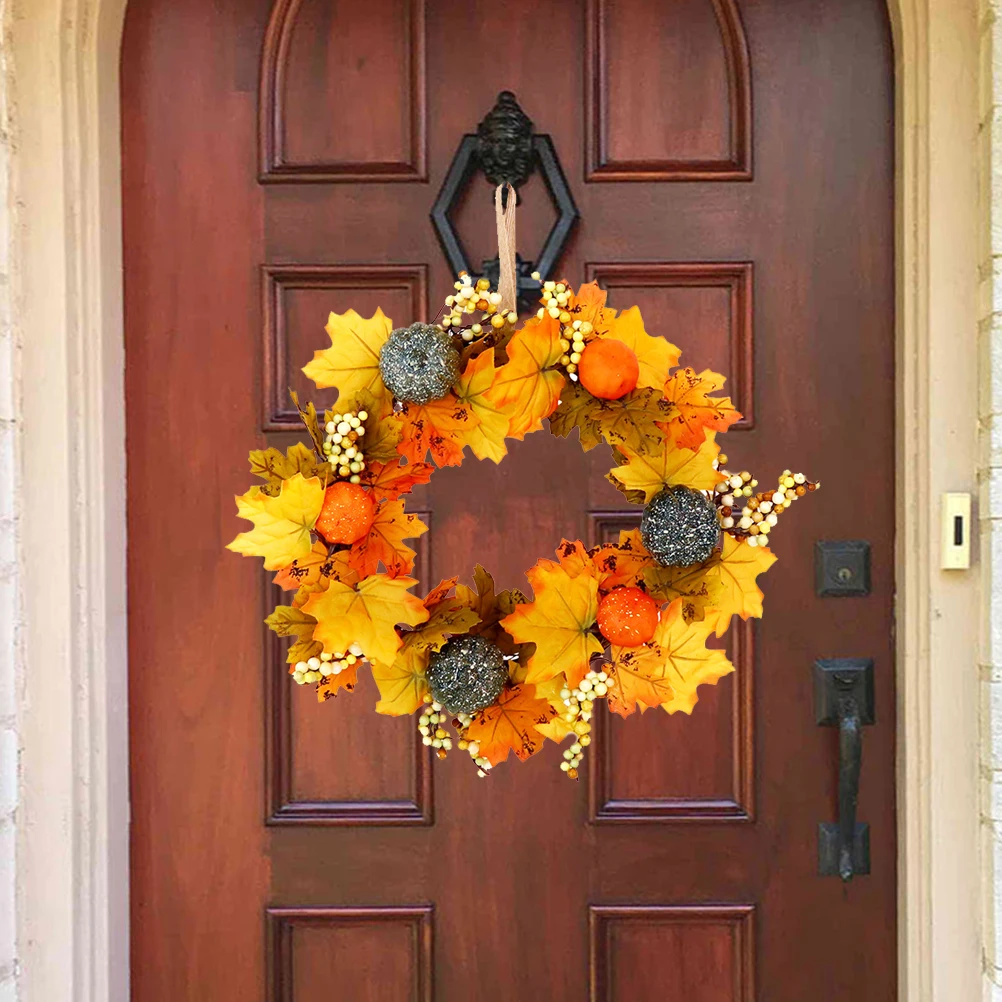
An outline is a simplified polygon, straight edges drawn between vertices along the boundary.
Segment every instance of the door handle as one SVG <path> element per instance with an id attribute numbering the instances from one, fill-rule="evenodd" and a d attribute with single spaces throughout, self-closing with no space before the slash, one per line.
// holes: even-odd
<path id="1" fill-rule="evenodd" d="M 862 727 L 874 723 L 873 664 L 871 659 L 847 658 L 815 661 L 815 695 L 817 724 L 824 726 L 837 726 L 839 730 L 838 793 L 838 818 L 835 823 L 821 822 L 818 827 L 818 873 L 824 876 L 837 876 L 846 883 L 855 875 L 864 875 L 870 873 L 869 825 L 857 821 L 858 792 L 862 761 Z"/>

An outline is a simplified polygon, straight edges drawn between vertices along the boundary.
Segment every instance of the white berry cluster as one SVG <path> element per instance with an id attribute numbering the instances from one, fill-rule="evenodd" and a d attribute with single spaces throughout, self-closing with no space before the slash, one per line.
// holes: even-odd
<path id="1" fill-rule="evenodd" d="M 455 293 L 445 298 L 445 313 L 440 325 L 446 330 L 452 328 L 461 332 L 461 336 L 464 341 L 471 342 L 484 334 L 483 323 L 474 323 L 468 328 L 464 328 L 465 316 L 479 312 L 490 318 L 489 325 L 498 331 L 507 323 L 515 325 L 518 319 L 516 311 L 502 311 L 500 293 L 490 291 L 490 282 L 482 277 L 474 283 L 469 275 L 463 271 L 454 285 Z"/>
<path id="2" fill-rule="evenodd" d="M 583 758 L 584 753 L 583 749 L 591 743 L 591 721 L 595 699 L 605 697 L 608 692 L 610 677 L 606 671 L 589 670 L 585 677 L 575 688 L 565 687 L 561 690 L 560 694 L 565 706 L 564 720 L 574 729 L 575 740 L 563 753 L 564 760 L 560 765 L 561 770 L 567 773 L 570 778 L 577 778 L 579 766 Z"/>
<path id="3" fill-rule="evenodd" d="M 337 675 L 356 663 L 362 657 L 362 648 L 357 644 L 352 644 L 347 653 L 333 653 L 323 652 L 317 657 L 312 657 L 305 661 L 300 661 L 295 664 L 293 672 L 293 680 L 300 685 L 317 682 L 332 675 Z"/>
<path id="4" fill-rule="evenodd" d="M 723 468 L 727 456 L 721 455 L 717 463 L 722 480 L 714 487 L 713 500 L 717 507 L 721 528 L 737 538 L 744 539 L 751 546 L 767 546 L 769 535 L 778 522 L 778 517 L 794 500 L 818 489 L 821 484 L 808 481 L 804 474 L 785 470 L 779 479 L 778 489 L 754 494 L 754 489 L 759 483 L 746 472 L 732 474 Z"/>
<path id="5" fill-rule="evenodd" d="M 367 411 L 361 410 L 357 412 L 350 411 L 332 414 L 325 426 L 326 436 L 323 447 L 325 455 L 330 462 L 335 475 L 339 478 L 356 484 L 360 482 L 360 475 L 366 467 L 360 439 L 365 435 L 364 423 L 368 417 Z"/>
<path id="6" fill-rule="evenodd" d="M 453 743 L 451 737 L 443 725 L 447 722 L 448 715 L 441 704 L 431 700 L 430 709 L 426 709 L 419 718 L 418 728 L 422 738 L 422 743 L 435 749 L 440 758 L 444 758 L 447 752 L 452 749 Z"/>
<path id="7" fill-rule="evenodd" d="M 560 347 L 564 353 L 559 361 L 566 371 L 570 380 L 574 382 L 578 381 L 577 369 L 589 335 L 594 328 L 590 322 L 572 318 L 567 309 L 572 293 L 570 286 L 564 282 L 545 281 L 542 287 L 541 299 L 543 304 L 536 314 L 541 319 L 547 314 L 561 323 L 561 334 Z M 533 273 L 533 278 L 539 279 L 539 273 Z"/>

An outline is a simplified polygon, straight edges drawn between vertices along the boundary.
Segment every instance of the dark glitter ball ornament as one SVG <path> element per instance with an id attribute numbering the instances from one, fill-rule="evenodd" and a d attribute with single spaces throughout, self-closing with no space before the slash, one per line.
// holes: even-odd
<path id="1" fill-rule="evenodd" d="M 507 667 L 502 650 L 481 636 L 465 635 L 449 640 L 440 651 L 431 654 L 427 670 L 427 677 L 432 697 L 450 713 L 464 713 L 471 714 L 492 704 L 500 694 L 508 677 Z"/>
<path id="2" fill-rule="evenodd" d="M 704 561 L 710 556 L 718 540 L 720 531 L 716 508 L 713 503 L 702 494 L 685 486 L 670 486 L 654 497 L 645 507 L 641 521 L 641 535 L 644 544 L 658 562 L 666 566 L 687 566 Z"/>
<path id="3" fill-rule="evenodd" d="M 381 349 L 379 367 L 384 383 L 398 400 L 410 403 L 423 404 L 444 397 L 459 375 L 460 356 L 453 346 L 451 336 L 436 326 L 416 322 L 408 327 L 394 330 Z"/>

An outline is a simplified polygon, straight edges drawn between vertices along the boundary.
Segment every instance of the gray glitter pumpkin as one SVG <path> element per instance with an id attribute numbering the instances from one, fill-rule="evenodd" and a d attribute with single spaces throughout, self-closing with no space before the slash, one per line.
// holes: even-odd
<path id="1" fill-rule="evenodd" d="M 718 541 L 720 530 L 716 508 L 703 494 L 684 486 L 670 486 L 654 497 L 645 507 L 641 521 L 641 535 L 644 544 L 658 562 L 666 566 L 686 566 L 702 562 L 710 556 Z"/>
<path id="2" fill-rule="evenodd" d="M 451 336 L 436 326 L 416 322 L 408 327 L 394 330 L 381 349 L 379 365 L 381 375 L 386 386 L 398 400 L 409 403 L 423 404 L 444 397 L 459 375 L 460 356 L 453 346 Z"/>
<path id="3" fill-rule="evenodd" d="M 471 714 L 492 704 L 500 694 L 509 675 L 503 653 L 498 647 L 483 637 L 472 635 L 465 635 L 449 640 L 440 651 L 431 653 L 427 670 L 427 677 L 432 697 L 450 713 L 464 713 Z"/>

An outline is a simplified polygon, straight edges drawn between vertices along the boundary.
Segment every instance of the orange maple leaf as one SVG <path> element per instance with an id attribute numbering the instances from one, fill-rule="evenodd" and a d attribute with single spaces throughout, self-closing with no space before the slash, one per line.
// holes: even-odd
<path id="1" fill-rule="evenodd" d="M 542 318 L 534 317 L 513 335 L 507 346 L 508 362 L 496 372 L 493 396 L 494 402 L 510 420 L 508 436 L 521 441 L 526 434 L 541 429 L 543 420 L 556 409 L 565 380 L 561 373 L 553 368 L 564 352 L 560 345 L 561 332 L 559 322 L 545 314 Z"/>
<path id="2" fill-rule="evenodd" d="M 295 590 L 316 585 L 326 578 L 334 578 L 353 586 L 359 579 L 359 573 L 349 565 L 348 551 L 341 551 L 330 555 L 326 545 L 318 539 L 307 557 L 295 561 L 278 572 L 273 579 L 274 583 L 286 590 Z"/>
<path id="3" fill-rule="evenodd" d="M 402 500 L 383 501 L 376 510 L 373 523 L 367 536 L 352 546 L 349 555 L 349 563 L 363 578 L 378 571 L 378 566 L 381 562 L 390 578 L 411 572 L 416 552 L 404 543 L 404 539 L 417 537 L 427 531 L 428 527 L 416 515 L 406 512 Z"/>
<path id="4" fill-rule="evenodd" d="M 385 463 L 376 461 L 366 463 L 366 469 L 361 476 L 361 481 L 364 486 L 371 490 L 376 501 L 398 499 L 402 494 L 409 493 L 415 485 L 428 483 L 435 468 L 433 465 L 422 462 L 403 464 L 398 458 Z"/>
<path id="5" fill-rule="evenodd" d="M 698 374 L 691 368 L 681 368 L 671 373 L 664 386 L 664 398 L 672 405 L 664 425 L 665 429 L 670 432 L 677 443 L 687 449 L 698 450 L 705 440 L 707 430 L 723 432 L 741 417 L 728 397 L 711 397 L 710 394 L 722 388 L 725 382 L 725 377 L 708 369 Z"/>
<path id="6" fill-rule="evenodd" d="M 469 407 L 460 402 L 451 391 L 444 398 L 421 405 L 410 403 L 404 404 L 401 414 L 404 419 L 404 434 L 398 448 L 401 455 L 414 464 L 422 463 L 430 450 L 434 462 L 440 467 L 461 465 L 463 457 L 463 449 L 468 435 L 478 420 Z"/>
<path id="7" fill-rule="evenodd" d="M 636 586 L 640 584 L 644 570 L 656 566 L 654 559 L 643 544 L 639 528 L 631 530 L 621 530 L 619 542 L 604 544 L 591 551 L 592 560 L 600 576 L 599 585 L 600 591 L 605 592 L 619 586 Z"/>
<path id="8" fill-rule="evenodd" d="M 353 691 L 357 683 L 358 669 L 363 662 L 359 661 L 336 674 L 332 674 L 316 685 L 318 702 L 323 702 L 333 697 L 342 689 L 348 692 Z"/>
<path id="9" fill-rule="evenodd" d="M 556 716 L 556 712 L 547 700 L 538 697 L 532 684 L 518 684 L 505 689 L 494 704 L 477 713 L 467 731 L 467 740 L 479 742 L 479 755 L 487 758 L 493 766 L 506 760 L 510 750 L 523 761 L 539 750 L 545 742 L 545 736 L 536 729 L 538 725 L 545 724 Z"/>

